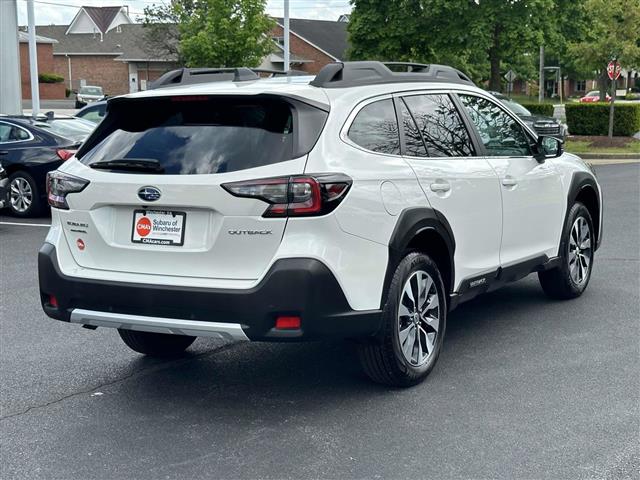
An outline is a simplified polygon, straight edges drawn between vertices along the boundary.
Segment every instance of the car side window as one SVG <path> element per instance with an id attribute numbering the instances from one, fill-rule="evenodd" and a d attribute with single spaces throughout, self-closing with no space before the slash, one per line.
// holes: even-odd
<path id="1" fill-rule="evenodd" d="M 489 156 L 531 156 L 531 140 L 519 123 L 496 104 L 486 99 L 470 95 L 459 95 L 461 100 L 478 131 Z"/>
<path id="2" fill-rule="evenodd" d="M 394 106 L 391 99 L 386 99 L 377 101 L 367 105 L 360 110 L 353 121 L 348 132 L 348 137 L 356 144 L 370 151 L 382 153 L 400 155 L 400 144 L 398 126 Z"/>
<path id="3" fill-rule="evenodd" d="M 405 144 L 405 150 L 404 154 L 408 156 L 427 157 L 427 151 L 423 141 L 422 136 L 416 125 L 414 120 L 406 105 L 402 99 L 400 99 L 396 102 L 399 106 L 400 114 L 402 118 L 403 132 Z"/>
<path id="4" fill-rule="evenodd" d="M 402 97 L 414 118 L 427 150 L 427 156 L 432 157 L 466 157 L 475 155 L 473 145 L 469 134 L 454 104 L 447 94 L 424 94 Z"/>
<path id="5" fill-rule="evenodd" d="M 9 143 L 13 142 L 29 140 L 30 136 L 27 131 L 19 127 L 12 125 L 4 123 L 0 123 L 0 143 Z"/>
<path id="6" fill-rule="evenodd" d="M 28 140 L 30 137 L 29 133 L 25 130 L 21 128 L 17 127 L 13 127 L 11 138 L 17 141 L 24 140 Z"/>
<path id="7" fill-rule="evenodd" d="M 12 128 L 13 127 L 7 124 L 1 123 L 0 124 L 0 143 L 2 143 L 9 142 Z"/>

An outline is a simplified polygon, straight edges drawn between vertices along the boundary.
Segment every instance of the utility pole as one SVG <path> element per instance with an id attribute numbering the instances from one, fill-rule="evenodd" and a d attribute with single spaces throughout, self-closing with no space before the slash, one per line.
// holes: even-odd
<path id="1" fill-rule="evenodd" d="M 544 99 L 544 76 L 545 78 L 544 71 L 544 46 L 542 45 L 540 46 L 539 73 L 539 90 L 538 99 L 539 103 L 542 103 Z"/>
<path id="2" fill-rule="evenodd" d="M 19 45 L 18 36 L 17 11 L 17 0 L 0 0 L 0 58 L 2 59 L 0 67 L 0 113 L 14 115 L 18 115 L 22 114 L 22 102 Z"/>
<path id="3" fill-rule="evenodd" d="M 28 26 L 29 53 L 31 86 L 32 108 L 32 116 L 35 118 L 39 112 L 40 108 L 38 76 L 37 55 L 37 51 L 35 25 L 34 0 L 27 0 Z"/>
<path id="4" fill-rule="evenodd" d="M 283 69 L 285 72 L 289 72 L 290 62 L 290 36 L 289 13 L 289 0 L 284 0 L 284 65 Z"/>

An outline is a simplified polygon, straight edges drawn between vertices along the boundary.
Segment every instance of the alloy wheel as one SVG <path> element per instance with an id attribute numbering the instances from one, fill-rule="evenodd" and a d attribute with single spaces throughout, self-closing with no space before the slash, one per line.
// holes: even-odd
<path id="1" fill-rule="evenodd" d="M 571 278 L 576 285 L 581 285 L 587 280 L 592 258 L 592 238 L 589 226 L 585 218 L 581 216 L 575 220 L 570 233 L 568 258 L 569 270 Z"/>
<path id="2" fill-rule="evenodd" d="M 33 199 L 33 191 L 28 181 L 24 178 L 18 176 L 11 181 L 10 186 L 10 202 L 13 209 L 19 213 L 23 213 L 30 209 Z"/>
<path id="3" fill-rule="evenodd" d="M 420 270 L 413 273 L 407 280 L 401 293 L 398 314 L 398 333 L 401 350 L 405 359 L 413 366 L 421 366 L 427 362 L 434 351 L 440 326 L 441 312 L 436 284 L 427 272 Z"/>

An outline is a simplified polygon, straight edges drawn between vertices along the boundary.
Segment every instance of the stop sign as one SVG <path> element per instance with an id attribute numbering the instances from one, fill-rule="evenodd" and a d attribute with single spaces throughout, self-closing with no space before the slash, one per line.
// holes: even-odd
<path id="1" fill-rule="evenodd" d="M 616 80 L 620 77 L 621 73 L 621 65 L 617 62 L 612 61 L 608 63 L 607 69 L 608 77 L 612 80 L 616 79 Z"/>

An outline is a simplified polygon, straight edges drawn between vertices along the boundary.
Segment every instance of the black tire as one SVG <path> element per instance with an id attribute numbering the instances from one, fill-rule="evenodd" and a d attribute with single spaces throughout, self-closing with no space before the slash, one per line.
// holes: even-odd
<path id="1" fill-rule="evenodd" d="M 14 216 L 21 217 L 32 217 L 40 215 L 44 209 L 44 203 L 40 195 L 40 190 L 36 184 L 32 176 L 26 172 L 22 171 L 17 171 L 10 175 L 9 180 L 8 206 Z M 11 201 L 14 194 L 15 182 L 26 182 L 31 190 L 31 204 L 24 210 L 22 210 L 23 203 Z"/>
<path id="2" fill-rule="evenodd" d="M 423 381 L 429 374 L 436 363 L 442 347 L 446 327 L 447 311 L 447 302 L 445 288 L 437 265 L 429 256 L 418 252 L 411 252 L 401 260 L 394 274 L 386 296 L 386 301 L 382 311 L 383 319 L 382 330 L 377 340 L 367 343 L 358 344 L 358 353 L 363 370 L 373 381 L 390 386 L 407 387 L 415 385 Z M 414 365 L 403 355 L 400 337 L 401 320 L 399 316 L 399 312 L 404 286 L 414 274 L 420 271 L 425 272 L 431 277 L 438 300 L 438 316 L 440 320 L 432 350 L 427 357 L 426 362 L 420 365 Z M 406 315 L 405 319 L 413 317 Z M 409 319 L 408 324 L 413 321 Z"/>
<path id="3" fill-rule="evenodd" d="M 563 230 L 563 236 L 560 247 L 560 265 L 556 268 L 545 271 L 539 272 L 538 275 L 541 286 L 546 295 L 554 299 L 571 299 L 579 297 L 585 290 L 589 282 L 593 268 L 594 254 L 596 242 L 595 233 L 591 216 L 588 210 L 582 203 L 576 202 L 571 208 L 567 217 L 567 221 Z M 572 258 L 573 247 L 571 243 L 572 229 L 579 218 L 584 219 L 589 230 L 590 240 L 590 255 L 586 273 L 581 281 L 576 281 L 573 277 L 571 271 L 573 263 Z"/>
<path id="4" fill-rule="evenodd" d="M 118 332 L 121 338 L 127 346 L 136 352 L 151 356 L 162 357 L 171 357 L 181 355 L 195 340 L 197 337 L 157 333 L 118 329 Z"/>

